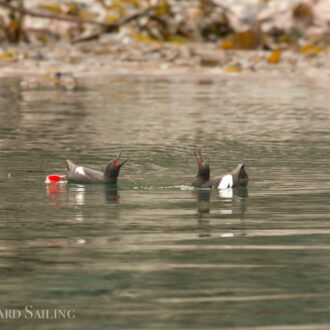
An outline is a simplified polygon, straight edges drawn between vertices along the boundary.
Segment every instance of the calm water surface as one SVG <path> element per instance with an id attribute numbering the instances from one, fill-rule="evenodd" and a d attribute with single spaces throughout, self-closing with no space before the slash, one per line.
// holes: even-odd
<path id="1" fill-rule="evenodd" d="M 329 87 L 312 81 L 229 79 L 178 79 L 165 80 L 120 77 L 85 81 L 81 89 L 75 92 L 51 89 L 22 90 L 17 80 L 2 80 L 0 86 L 0 308 L 22 310 L 23 317 L 16 320 L 0 320 L 3 329 L 216 329 L 220 328 L 287 329 L 330 329 L 330 108 Z M 68 184 L 49 186 L 44 183 L 45 176 L 52 173 L 66 173 L 65 159 L 102 170 L 120 149 L 129 162 L 121 170 L 118 190 L 105 186 Z M 225 191 L 192 190 L 189 186 L 197 172 L 193 153 L 201 149 L 211 165 L 212 175 L 219 175 L 230 171 L 240 162 L 245 162 L 250 178 L 249 190 Z M 26 305 L 32 305 L 33 310 L 75 309 L 75 319 L 25 320 L 23 311 Z"/>

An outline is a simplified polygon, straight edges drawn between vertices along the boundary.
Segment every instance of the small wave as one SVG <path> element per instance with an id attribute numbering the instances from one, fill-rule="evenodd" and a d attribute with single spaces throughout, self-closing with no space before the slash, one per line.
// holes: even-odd
<path id="1" fill-rule="evenodd" d="M 133 189 L 136 190 L 156 190 L 165 189 L 186 190 L 184 191 L 189 190 L 191 191 L 195 189 L 195 188 L 191 186 L 181 185 L 176 185 L 174 186 L 134 186 Z"/>

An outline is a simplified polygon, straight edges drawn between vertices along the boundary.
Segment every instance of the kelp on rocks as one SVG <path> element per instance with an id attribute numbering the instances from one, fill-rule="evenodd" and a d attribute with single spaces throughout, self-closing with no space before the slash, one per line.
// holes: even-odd
<path id="1" fill-rule="evenodd" d="M 328 54 L 330 38 L 329 34 L 330 8 L 326 7 L 327 0 L 310 1 L 294 0 L 285 2 L 256 0 L 253 6 L 243 6 L 240 1 L 202 0 L 79 0 L 73 1 L 45 0 L 20 0 L 4 1 L 0 0 L 0 66 L 3 60 L 8 70 L 10 63 L 23 71 L 35 66 L 56 72 L 68 71 L 83 72 L 92 67 L 95 72 L 98 66 L 108 67 L 112 71 L 119 70 L 116 63 L 120 63 L 123 71 L 135 68 L 140 71 L 141 66 L 167 71 L 174 67 L 213 69 L 226 73 L 239 73 L 261 71 L 274 71 L 275 67 L 289 73 L 308 71 L 311 66 L 323 70 L 329 68 Z"/>
<path id="2" fill-rule="evenodd" d="M 246 49 L 256 49 L 260 48 L 273 49 L 294 44 L 301 39 L 309 40 L 311 38 L 320 42 L 329 42 L 329 33 L 330 11 L 327 0 L 309 1 L 288 1 L 284 2 L 255 0 L 255 6 L 243 6 L 237 1 L 226 2 L 218 0 L 112 0 L 78 0 L 74 1 L 42 0 L 14 0 L 12 1 L 0 1 L 0 41 L 16 43 L 20 41 L 45 43 L 64 39 L 81 42 L 86 40 L 97 39 L 108 33 L 120 33 L 121 28 L 129 26 L 133 37 L 140 41 L 187 42 L 222 42 L 223 48 Z"/>

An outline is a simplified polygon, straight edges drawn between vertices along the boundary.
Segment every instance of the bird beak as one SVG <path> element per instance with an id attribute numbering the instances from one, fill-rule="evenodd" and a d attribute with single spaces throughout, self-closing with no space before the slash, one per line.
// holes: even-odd
<path id="1" fill-rule="evenodd" d="M 195 157 L 197 161 L 197 163 L 200 165 L 203 161 L 203 157 L 202 159 L 201 153 L 199 150 L 197 154 L 197 152 L 195 153 Z"/>
<path id="2" fill-rule="evenodd" d="M 128 160 L 128 159 L 119 164 L 120 156 L 121 156 L 121 152 L 118 152 L 116 159 L 116 165 L 120 167 L 124 165 Z"/>
<path id="3" fill-rule="evenodd" d="M 119 165 L 120 167 L 124 165 L 128 160 L 127 158 L 126 160 L 125 160 L 120 164 Z"/>

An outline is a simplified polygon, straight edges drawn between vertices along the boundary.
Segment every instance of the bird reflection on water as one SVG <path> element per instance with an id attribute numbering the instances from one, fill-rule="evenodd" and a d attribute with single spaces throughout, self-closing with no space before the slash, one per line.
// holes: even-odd
<path id="1" fill-rule="evenodd" d="M 120 198 L 120 196 L 118 192 L 118 186 L 116 185 L 104 185 L 105 200 L 110 204 L 115 203 L 115 204 L 119 204 Z"/>
<path id="2" fill-rule="evenodd" d="M 50 184 L 46 186 L 46 189 L 49 202 L 49 206 L 58 207 L 65 203 L 74 204 L 78 206 L 84 205 L 86 202 L 86 193 L 89 189 L 84 185 L 56 183 L 57 184 Z M 120 197 L 117 185 L 104 185 L 103 189 L 105 202 L 112 204 L 119 204 Z M 98 194 L 100 191 L 98 188 L 97 190 Z M 67 198 L 62 198 L 65 196 Z"/>
<path id="3" fill-rule="evenodd" d="M 197 213 L 198 217 L 199 237 L 212 237 L 211 232 L 212 226 L 210 223 L 211 220 L 219 218 L 222 220 L 224 216 L 233 214 L 233 210 L 239 210 L 239 212 L 241 223 L 241 229 L 239 233 L 235 229 L 235 234 L 224 233 L 220 234 L 220 237 L 225 237 L 244 236 L 244 216 L 247 210 L 248 190 L 245 186 L 242 188 L 230 188 L 223 190 L 216 191 L 209 189 L 199 189 L 195 190 L 196 196 Z M 217 198 L 212 198 L 212 196 L 217 196 Z M 212 208 L 214 212 L 210 212 Z"/>

